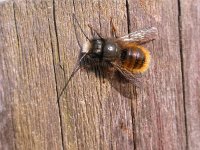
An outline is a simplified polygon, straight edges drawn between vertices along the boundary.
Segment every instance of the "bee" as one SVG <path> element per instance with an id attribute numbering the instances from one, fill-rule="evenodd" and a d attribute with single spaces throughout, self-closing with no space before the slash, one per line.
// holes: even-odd
<path id="1" fill-rule="evenodd" d="M 117 37 L 116 33 L 116 29 L 111 18 L 110 22 L 111 28 L 111 33 L 112 37 L 110 38 L 105 38 L 99 33 L 89 25 L 88 25 L 91 30 L 93 37 L 95 33 L 98 36 L 91 39 L 90 40 L 82 29 L 74 14 L 74 18 L 87 40 L 87 42 L 83 45 L 82 50 L 82 56 L 77 63 L 74 69 L 61 93 L 62 95 L 62 93 L 67 86 L 69 82 L 74 75 L 80 68 L 80 64 L 85 57 L 89 58 L 91 60 L 97 61 L 101 63 L 106 63 L 108 64 L 116 70 L 118 70 L 125 78 L 134 83 L 138 82 L 137 81 L 137 75 L 139 75 L 143 73 L 149 68 L 151 56 L 150 51 L 140 45 L 155 39 L 157 37 L 158 31 L 156 27 L 152 27 L 141 30 L 136 31 L 129 34 L 121 37 Z"/>

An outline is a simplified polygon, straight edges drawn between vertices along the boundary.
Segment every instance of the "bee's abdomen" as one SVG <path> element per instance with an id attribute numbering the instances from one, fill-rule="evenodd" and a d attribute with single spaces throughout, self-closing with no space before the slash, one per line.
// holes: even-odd
<path id="1" fill-rule="evenodd" d="M 136 69 L 140 69 L 143 65 L 145 62 L 145 55 L 141 49 L 137 48 L 130 48 L 123 50 L 123 51 L 121 55 L 121 59 L 123 67 L 128 68 L 130 70 Z"/>

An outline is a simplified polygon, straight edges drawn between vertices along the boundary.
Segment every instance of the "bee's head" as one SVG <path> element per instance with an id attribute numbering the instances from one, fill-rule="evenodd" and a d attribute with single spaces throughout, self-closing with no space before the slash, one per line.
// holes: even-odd
<path id="1" fill-rule="evenodd" d="M 103 39 L 94 39 L 93 41 L 92 39 L 91 46 L 91 55 L 93 55 L 95 57 L 102 57 L 103 53 L 103 49 L 105 42 Z"/>
<path id="2" fill-rule="evenodd" d="M 90 42 L 88 42 L 84 45 L 83 50 L 83 52 L 89 53 L 87 54 L 92 58 L 100 58 L 104 60 L 111 60 L 109 61 L 113 60 L 119 56 L 119 49 L 116 43 L 113 42 L 108 40 L 100 39 L 94 39 Z"/>
<path id="3" fill-rule="evenodd" d="M 102 50 L 103 52 L 102 48 L 103 50 L 104 40 L 102 39 L 94 39 L 90 41 L 88 41 L 83 45 L 83 49 L 82 52 L 85 53 L 86 53 L 92 57 L 101 57 L 102 55 Z"/>

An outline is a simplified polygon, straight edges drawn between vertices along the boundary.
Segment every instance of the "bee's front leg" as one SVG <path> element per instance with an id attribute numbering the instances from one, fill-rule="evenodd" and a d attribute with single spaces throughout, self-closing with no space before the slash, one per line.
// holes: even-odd
<path id="1" fill-rule="evenodd" d="M 112 16 L 110 19 L 111 33 L 111 34 L 113 38 L 117 38 L 116 31 L 116 29 L 113 23 Z"/>

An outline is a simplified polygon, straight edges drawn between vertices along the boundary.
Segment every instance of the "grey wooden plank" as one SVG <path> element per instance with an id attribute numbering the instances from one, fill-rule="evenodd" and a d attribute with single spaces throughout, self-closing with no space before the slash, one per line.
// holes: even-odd
<path id="1" fill-rule="evenodd" d="M 121 94 L 123 87 L 115 80 L 111 81 L 107 78 L 103 79 L 103 72 L 98 68 L 96 71 L 87 69 L 81 69 L 72 79 L 60 100 L 63 120 L 63 128 L 65 148 L 70 149 L 134 149 L 132 126 L 132 121 L 131 102 L 133 86 L 129 85 L 125 88 L 131 97 L 128 98 Z M 123 35 L 127 34 L 126 1 L 71 1 L 57 1 L 55 4 L 57 18 L 56 23 L 58 31 L 57 36 L 58 34 L 60 61 L 57 58 L 57 63 L 64 65 L 64 73 L 57 67 L 58 87 L 60 92 L 73 69 L 78 57 L 80 49 L 77 42 L 77 37 L 79 40 L 81 45 L 86 41 L 83 35 L 80 31 L 79 27 L 75 27 L 78 33 L 76 38 L 72 18 L 72 14 L 74 12 L 84 31 L 91 37 L 89 28 L 88 28 L 87 24 L 91 24 L 95 28 L 105 37 L 109 37 L 110 27 L 110 17 L 113 17 L 114 24 L 116 24 L 118 35 Z"/>
<path id="2" fill-rule="evenodd" d="M 1 80 L 1 97 L 0 102 L 1 109 L 0 118 L 1 122 L 0 141 L 0 149 L 62 149 L 62 142 L 60 122 L 56 88 L 52 49 L 53 40 L 50 34 L 53 32 L 53 5 L 52 1 L 33 1 L 35 2 L 17 1 L 15 2 L 9 1 L 0 4 L 0 35 L 1 41 L 0 47 L 1 74 L 0 72 Z"/>
<path id="3" fill-rule="evenodd" d="M 200 36 L 200 1 L 196 0 L 193 1 L 191 0 L 187 1 L 180 1 L 180 7 L 181 15 L 180 19 L 182 28 L 181 30 L 182 32 L 181 39 L 182 44 L 183 64 L 184 85 L 185 89 L 184 91 L 185 93 L 185 103 L 186 117 L 187 133 L 188 145 L 188 149 L 195 150 L 196 150 L 200 149 L 200 94 L 200 81 L 199 83 L 200 75 L 200 59 L 199 61 L 200 55 L 200 46 L 199 42 Z"/>
<path id="4" fill-rule="evenodd" d="M 157 26 L 159 33 L 159 38 L 146 46 L 151 51 L 152 59 L 151 66 L 145 77 L 146 84 L 146 88 L 138 93 L 138 96 L 134 105 L 135 112 L 134 114 L 135 142 L 136 148 L 141 150 L 146 149 L 186 149 L 186 136 L 184 107 L 181 65 L 181 57 L 179 41 L 178 14 L 178 1 L 172 1 L 168 0 L 162 1 L 141 1 L 137 0 L 133 1 L 128 1 L 130 19 L 130 31 L 133 31 L 139 28 L 153 26 Z"/>

